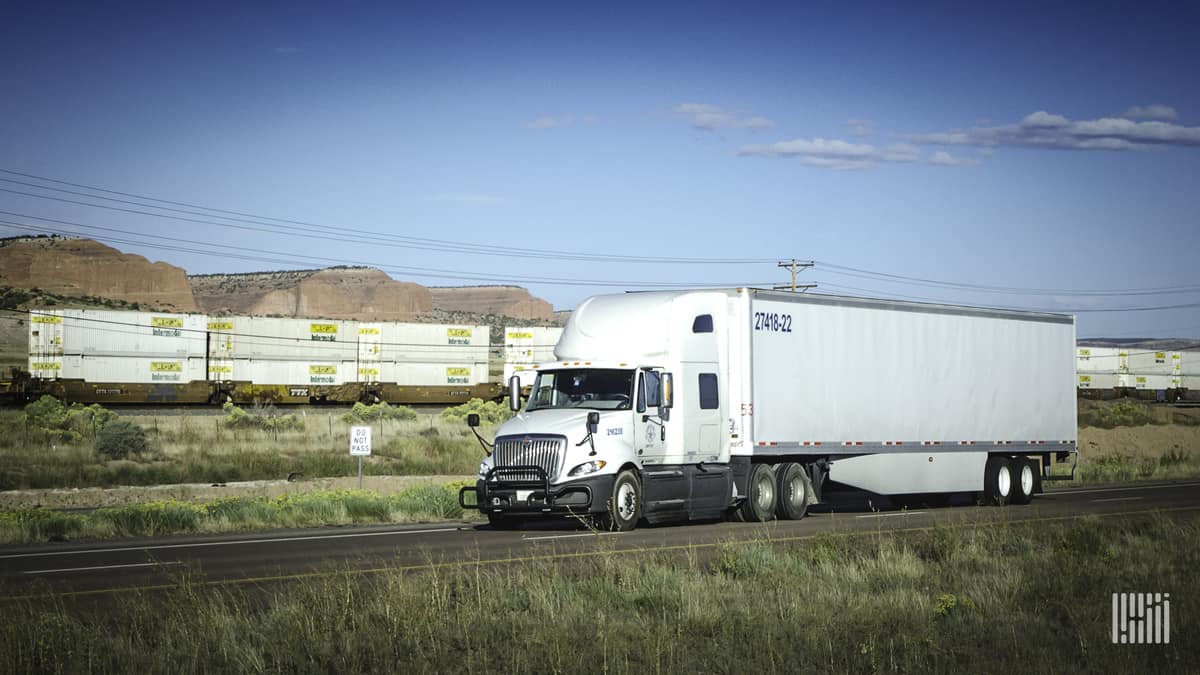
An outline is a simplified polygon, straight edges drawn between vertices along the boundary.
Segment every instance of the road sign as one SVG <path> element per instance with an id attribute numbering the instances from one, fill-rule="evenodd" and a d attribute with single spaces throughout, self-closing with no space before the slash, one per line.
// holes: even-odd
<path id="1" fill-rule="evenodd" d="M 350 443 L 349 448 L 351 456 L 367 456 L 371 455 L 371 434 L 372 428 L 369 426 L 353 426 L 350 430 Z"/>

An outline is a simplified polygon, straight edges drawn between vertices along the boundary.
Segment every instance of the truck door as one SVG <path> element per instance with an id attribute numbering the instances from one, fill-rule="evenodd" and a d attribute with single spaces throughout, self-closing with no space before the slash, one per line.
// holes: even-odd
<path id="1" fill-rule="evenodd" d="M 662 464 L 665 445 L 663 441 L 662 425 L 658 415 L 660 376 L 659 371 L 648 369 L 638 370 L 638 374 L 633 430 L 634 434 L 633 443 L 639 459 L 648 464 Z"/>

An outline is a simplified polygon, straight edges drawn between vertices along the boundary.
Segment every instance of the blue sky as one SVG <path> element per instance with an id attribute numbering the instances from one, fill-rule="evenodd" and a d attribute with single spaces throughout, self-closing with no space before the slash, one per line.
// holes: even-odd
<path id="1" fill-rule="evenodd" d="M 817 260 L 803 276 L 821 291 L 1063 311 L 1200 304 L 1196 259 L 1200 246 L 1200 47 L 1196 9 L 1184 3 L 934 4 L 908 6 L 768 4 L 456 5 L 449 9 L 396 4 L 108 3 L 8 2 L 0 29 L 0 170 L 251 215 L 232 222 L 203 209 L 187 215 L 105 200 L 146 201 L 0 172 L 0 236 L 49 231 L 82 234 L 198 274 L 371 263 L 399 278 L 436 286 L 516 281 L 565 310 L 592 293 L 666 285 L 786 282 L 776 260 Z M 1200 336 L 1200 307 L 1150 311 L 1080 311 L 1079 336 Z"/>

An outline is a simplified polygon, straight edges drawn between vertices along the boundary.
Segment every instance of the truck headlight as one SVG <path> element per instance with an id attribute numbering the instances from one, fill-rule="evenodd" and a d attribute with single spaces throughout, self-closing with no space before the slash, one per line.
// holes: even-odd
<path id="1" fill-rule="evenodd" d="M 603 460 L 594 460 L 579 465 L 571 469 L 567 476 L 574 477 L 586 475 L 599 471 L 606 466 L 606 462 Z"/>
<path id="2" fill-rule="evenodd" d="M 481 462 L 479 469 L 478 477 L 482 479 L 486 478 L 486 476 L 490 468 L 489 464 L 485 462 Z"/>

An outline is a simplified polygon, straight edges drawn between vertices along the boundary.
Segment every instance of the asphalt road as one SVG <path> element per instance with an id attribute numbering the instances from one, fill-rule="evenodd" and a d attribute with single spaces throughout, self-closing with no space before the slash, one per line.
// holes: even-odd
<path id="1" fill-rule="evenodd" d="M 629 533 L 596 533 L 567 520 L 538 521 L 519 531 L 497 531 L 484 524 L 459 522 L 413 526 L 329 528 L 231 536 L 177 537 L 115 542 L 55 544 L 0 548 L 0 601 L 44 597 L 52 593 L 79 596 L 116 596 L 131 589 L 172 588 L 183 573 L 215 585 L 261 584 L 349 570 L 366 575 L 388 570 L 417 570 L 445 564 L 500 565 L 535 559 L 570 559 L 610 552 L 711 551 L 723 543 L 752 540 L 794 541 L 825 533 L 882 532 L 922 529 L 938 524 L 971 526 L 997 522 L 1056 522 L 1094 514 L 1104 517 L 1127 517 L 1157 511 L 1172 513 L 1200 512 L 1200 480 L 1164 483 L 1069 488 L 1038 495 L 1030 506 L 980 507 L 971 505 L 902 510 L 876 509 L 863 497 L 844 497 L 817 509 L 801 520 L 761 524 L 727 523 L 684 524 L 641 528 Z"/>

